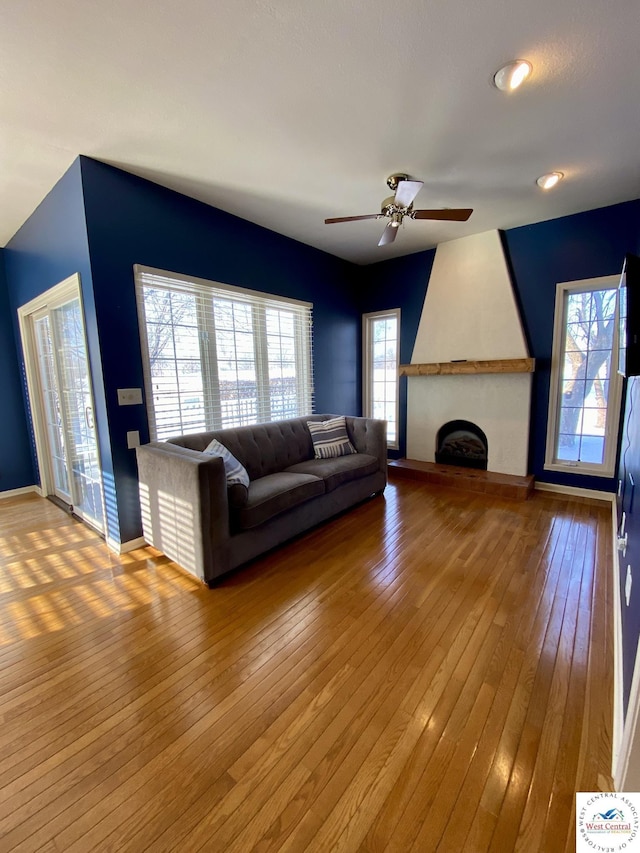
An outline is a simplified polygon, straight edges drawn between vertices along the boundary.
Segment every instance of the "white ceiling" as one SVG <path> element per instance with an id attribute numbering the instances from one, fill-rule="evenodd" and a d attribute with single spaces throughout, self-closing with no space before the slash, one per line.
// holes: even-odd
<path id="1" fill-rule="evenodd" d="M 640 197 L 640 3 L 636 0 L 446 0 L 323 0 L 90 0 L 3 0 L 0 7 L 0 244 L 4 246 L 79 154 L 101 159 L 348 260 L 365 263 L 418 251 L 466 234 L 530 223 Z M 406 222 L 393 245 L 377 248 L 384 221 L 323 225 L 326 217 L 376 213 L 387 194 L 386 176 L 400 170 L 425 182 L 414 207 L 474 207 L 468 223 Z M 490 85 L 492 74 L 505 60 L 527 58 L 535 67 L 529 84 L 507 96 Z M 545 193 L 534 184 L 537 175 L 559 169 L 567 176 L 555 190 Z"/>

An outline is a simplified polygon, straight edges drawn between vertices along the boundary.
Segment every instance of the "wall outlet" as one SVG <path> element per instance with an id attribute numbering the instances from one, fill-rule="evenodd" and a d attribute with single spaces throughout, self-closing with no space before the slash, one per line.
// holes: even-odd
<path id="1" fill-rule="evenodd" d="M 127 445 L 128 449 L 133 449 L 136 447 L 140 446 L 140 440 L 139 431 L 136 430 L 132 431 L 127 431 Z"/>
<path id="2" fill-rule="evenodd" d="M 631 566 L 628 564 L 627 569 L 625 585 L 625 593 L 626 605 L 629 607 L 632 584 L 632 577 Z"/>
<path id="3" fill-rule="evenodd" d="M 127 405 L 136 405 L 142 403 L 142 390 L 139 388 L 127 388 L 123 389 L 117 389 L 118 401 L 118 405 L 122 406 Z"/>

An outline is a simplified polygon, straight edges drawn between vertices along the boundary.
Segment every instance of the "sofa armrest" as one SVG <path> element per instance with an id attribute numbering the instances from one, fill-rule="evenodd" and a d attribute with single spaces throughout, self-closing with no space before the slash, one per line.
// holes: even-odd
<path id="1" fill-rule="evenodd" d="M 387 421 L 368 418 L 346 416 L 347 431 L 352 442 L 358 452 L 369 454 L 378 458 L 380 468 L 387 476 Z"/>
<path id="2" fill-rule="evenodd" d="M 137 447 L 140 499 L 145 540 L 200 579 L 207 582 L 229 570 L 229 514 L 226 478 L 222 459 L 161 441 Z"/>

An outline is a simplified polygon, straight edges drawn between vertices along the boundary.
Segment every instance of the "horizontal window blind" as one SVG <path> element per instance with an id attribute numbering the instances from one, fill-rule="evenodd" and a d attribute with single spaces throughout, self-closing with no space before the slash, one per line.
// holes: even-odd
<path id="1" fill-rule="evenodd" d="M 276 420 L 311 414 L 313 409 L 312 348 L 312 304 L 135 265 L 134 269 L 143 361 L 146 398 L 151 440 L 162 440 L 175 435 Z"/>

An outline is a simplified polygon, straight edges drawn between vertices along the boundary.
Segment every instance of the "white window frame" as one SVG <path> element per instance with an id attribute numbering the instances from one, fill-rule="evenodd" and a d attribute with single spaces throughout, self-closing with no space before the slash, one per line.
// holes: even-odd
<path id="1" fill-rule="evenodd" d="M 545 470 L 609 478 L 614 477 L 623 381 L 616 369 L 617 362 L 616 358 L 618 341 L 617 304 L 614 328 L 604 441 L 604 454 L 602 463 L 598 464 L 575 461 L 561 461 L 556 458 L 562 389 L 562 373 L 564 350 L 564 343 L 566 336 L 566 308 L 567 296 L 573 292 L 582 292 L 608 289 L 617 290 L 620 276 L 613 275 L 591 279 L 557 283 L 556 289 L 552 356 L 549 397 L 546 450 L 544 466 Z"/>
<path id="2" fill-rule="evenodd" d="M 220 298 L 247 297 L 253 309 L 253 328 L 255 349 L 256 383 L 264 392 L 267 381 L 268 366 L 266 311 L 269 307 L 285 311 L 288 307 L 307 310 L 308 314 L 308 327 L 304 331 L 298 321 L 295 325 L 295 359 L 298 381 L 298 409 L 301 416 L 312 413 L 314 409 L 313 359 L 312 350 L 312 303 L 162 270 L 135 264 L 134 271 L 146 399 L 151 440 L 156 440 L 158 435 L 148 351 L 147 329 L 142 294 L 145 275 L 159 278 L 157 287 L 171 289 L 171 282 L 175 283 L 176 290 L 185 289 L 188 293 L 192 285 L 196 299 L 200 334 L 201 364 L 205 405 L 206 431 L 222 427 L 211 398 L 217 395 L 218 387 L 217 358 L 215 340 L 215 325 L 213 312 L 203 310 L 203 298 L 210 299 L 202 288 L 214 290 Z M 267 394 L 259 393 L 256 403 L 258 408 L 257 422 L 265 422 L 272 419 Z"/>
<path id="3" fill-rule="evenodd" d="M 395 308 L 382 311 L 366 313 L 362 315 L 363 363 L 363 412 L 366 417 L 373 417 L 372 391 L 373 369 L 372 357 L 373 353 L 371 330 L 373 321 L 393 317 L 397 320 L 396 371 L 396 391 L 395 410 L 396 440 L 387 442 L 388 449 L 399 450 L 399 378 L 397 372 L 399 366 L 401 318 L 401 308 Z"/>

